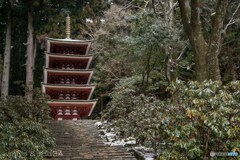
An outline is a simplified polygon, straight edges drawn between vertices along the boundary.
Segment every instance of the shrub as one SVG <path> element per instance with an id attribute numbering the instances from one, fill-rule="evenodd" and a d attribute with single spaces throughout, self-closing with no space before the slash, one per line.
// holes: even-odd
<path id="1" fill-rule="evenodd" d="M 49 108 L 46 102 L 47 98 L 39 92 L 34 92 L 34 99 L 31 101 L 27 101 L 24 97 L 18 96 L 11 96 L 4 98 L 0 99 L 0 153 L 0 159 L 10 159 L 14 160 L 29 159 L 43 159 L 44 155 L 45 155 L 51 151 L 54 145 L 54 142 L 50 135 L 49 131 L 44 123 L 49 119 Z"/>
<path id="2" fill-rule="evenodd" d="M 239 119 L 240 111 L 239 103 L 240 104 L 239 94 L 240 84 L 239 82 L 233 82 L 225 86 L 220 85 L 218 82 L 206 81 L 202 83 L 196 82 L 191 82 L 187 83 L 181 82 L 172 85 L 172 89 L 177 90 L 176 94 L 177 94 L 179 106 L 172 107 L 169 111 L 173 113 L 169 118 L 171 121 L 169 127 L 165 128 L 165 133 L 166 131 L 168 136 L 167 138 L 168 142 L 159 159 L 165 159 L 169 157 L 176 159 L 182 158 L 185 159 L 192 159 L 208 157 L 211 151 L 221 152 L 238 151 L 239 153 L 240 145 L 239 147 L 240 141 L 239 137 L 240 133 L 240 117 Z"/>
<path id="3" fill-rule="evenodd" d="M 190 159 L 209 158 L 211 151 L 221 152 L 240 151 L 240 137 L 239 139 L 240 131 L 240 81 L 233 82 L 224 86 L 217 82 L 207 81 L 200 83 L 191 81 L 187 83 L 179 81 L 171 85 L 168 90 L 174 94 L 173 98 L 177 98 L 174 101 L 169 99 L 162 101 L 153 96 L 139 95 L 129 95 L 120 99 L 115 99 L 115 95 L 110 105 L 110 110 L 121 110 L 122 107 L 130 106 L 132 110 L 125 111 L 123 115 L 116 116 L 112 121 L 118 131 L 123 131 L 126 136 L 134 136 L 139 144 L 147 145 L 154 148 L 159 155 L 159 159 Z"/>

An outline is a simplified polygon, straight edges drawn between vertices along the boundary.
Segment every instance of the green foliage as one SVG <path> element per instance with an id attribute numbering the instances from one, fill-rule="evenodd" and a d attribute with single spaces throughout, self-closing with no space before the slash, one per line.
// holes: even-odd
<path id="1" fill-rule="evenodd" d="M 156 18 L 153 12 L 149 11 L 143 14 L 137 15 L 135 17 L 132 34 L 134 38 L 134 45 L 136 50 L 142 49 L 142 48 L 146 51 L 151 49 L 156 51 L 160 51 L 165 47 L 170 46 L 176 48 L 173 46 L 176 46 L 181 47 L 181 43 L 182 43 L 179 35 L 181 30 L 180 30 L 176 28 L 169 27 L 169 25 L 164 19 L 160 17 Z M 141 45 L 141 48 L 137 46 Z M 139 51 L 141 54 L 141 50 Z"/>
<path id="2" fill-rule="evenodd" d="M 109 4 L 105 1 L 101 0 L 102 1 L 97 1 L 89 0 L 91 1 L 65 0 L 60 1 L 53 0 L 45 2 L 36 4 L 36 10 L 40 13 L 36 16 L 41 25 L 36 23 L 37 33 L 39 35 L 48 35 L 49 37 L 60 38 L 65 38 L 65 19 L 66 15 L 61 14 L 61 9 L 67 9 L 71 12 L 70 17 L 71 15 L 71 38 L 75 39 L 92 38 L 89 34 L 91 34 L 92 30 L 96 30 L 98 28 L 100 21 L 99 21 L 102 16 L 103 11 L 109 8 Z M 94 23 L 92 24 L 86 24 L 86 18 L 93 19 Z"/>
<path id="3" fill-rule="evenodd" d="M 35 40 L 42 44 L 37 43 L 37 46 L 41 45 L 41 49 L 45 46 L 45 37 L 60 38 L 65 38 L 65 15 L 61 15 L 61 9 L 69 9 L 71 12 L 71 38 L 86 39 L 94 38 L 90 36 L 95 29 L 99 27 L 100 18 L 102 17 L 103 11 L 109 8 L 109 4 L 106 0 L 97 1 L 91 0 L 87 1 L 71 0 L 36 0 L 32 1 L 26 0 L 13 0 L 14 5 L 10 6 L 10 1 L 6 0 L 0 0 L 0 37 L 2 37 L 0 41 L 0 50 L 1 56 L 3 56 L 5 43 L 7 15 L 8 11 L 11 10 L 13 18 L 12 37 L 12 46 L 10 78 L 10 87 L 9 91 L 10 95 L 24 95 L 24 87 L 21 85 L 24 84 L 25 78 L 26 49 L 27 39 L 27 22 L 28 10 L 32 4 L 33 8 L 32 14 L 33 14 L 34 37 Z M 39 87 L 42 76 L 43 54 L 43 50 L 37 50 L 36 61 L 34 71 L 36 73 L 34 79 L 34 87 Z M 90 18 L 94 20 L 94 25 L 86 24 L 85 18 Z"/>
<path id="4" fill-rule="evenodd" d="M 125 121 L 120 121 L 125 119 L 125 116 L 133 110 L 134 105 L 132 105 L 132 101 L 131 99 L 133 94 L 135 94 L 137 89 L 137 85 L 135 84 L 139 83 L 139 77 L 131 77 L 129 78 L 121 79 L 118 84 L 114 87 L 113 91 L 110 96 L 111 96 L 112 99 L 108 106 L 109 106 L 106 111 L 105 118 L 111 119 L 112 120 L 114 119 L 119 120 L 117 119 L 121 120 L 116 122 L 121 126 L 122 126 L 121 122 L 125 123 L 123 122 Z"/>
<path id="5" fill-rule="evenodd" d="M 240 111 L 239 105 L 240 101 L 239 97 L 239 89 L 240 85 L 239 81 L 223 86 L 218 82 L 206 81 L 202 83 L 196 82 L 190 82 L 186 84 L 183 82 L 178 82 L 171 87 L 177 94 L 179 105 L 171 108 L 167 114 L 173 113 L 170 117 L 170 127 L 166 127 L 164 132 L 166 132 L 168 136 L 168 142 L 160 158 L 164 159 L 170 156 L 174 159 L 181 157 L 185 159 L 193 158 L 208 157 L 211 150 L 212 151 L 239 151 L 240 147 L 239 145 L 240 123 L 239 115 Z"/>
<path id="6" fill-rule="evenodd" d="M 108 120 L 112 121 L 117 131 L 118 131 L 127 137 L 129 136 L 133 136 L 137 139 L 137 143 L 156 148 L 160 138 L 161 138 L 161 134 L 158 133 L 161 131 L 160 127 L 164 127 L 159 125 L 159 119 L 167 108 L 164 107 L 163 102 L 158 99 L 154 96 L 150 95 L 147 96 L 141 93 L 139 86 L 141 83 L 141 76 L 133 76 L 133 77 L 122 79 L 116 85 L 110 95 L 112 99 L 108 106 L 106 110 L 105 116 Z"/>
<path id="7" fill-rule="evenodd" d="M 129 52 L 132 56 L 133 61 L 131 61 L 132 67 L 136 74 L 142 76 L 142 92 L 144 93 L 150 89 L 154 85 L 156 85 L 159 80 L 166 80 L 165 74 L 166 68 L 165 64 L 167 59 L 172 53 L 176 54 L 181 51 L 184 44 L 184 41 L 180 38 L 181 29 L 176 27 L 169 27 L 169 24 L 164 19 L 160 17 L 156 18 L 153 12 L 149 11 L 145 11 L 147 12 L 143 14 L 136 15 L 135 18 L 131 18 L 133 22 L 132 27 L 132 31 L 131 36 L 127 36 L 124 40 Z M 167 49 L 170 52 L 166 52 Z M 158 87 L 160 86 L 158 83 Z M 157 87 L 154 88 L 158 89 Z"/>
<path id="8" fill-rule="evenodd" d="M 10 159 L 14 160 L 29 159 L 43 159 L 44 155 L 46 155 L 52 151 L 54 144 L 54 142 L 50 135 L 49 131 L 46 126 L 46 120 L 50 119 L 49 114 L 49 108 L 47 104 L 46 105 L 47 98 L 38 91 L 34 93 L 34 98 L 31 102 L 27 100 L 23 97 L 17 96 L 10 96 L 5 99 L 0 99 L 0 153 L 0 159 Z"/>
<path id="9" fill-rule="evenodd" d="M 44 95 L 40 93 L 41 92 L 36 90 L 34 93 L 34 97 L 33 101 L 28 101 L 24 98 L 21 96 L 9 96 L 5 98 L 7 99 L 1 98 L 0 104 L 1 108 L 0 117 L 3 121 L 12 121 L 24 119 L 31 119 L 38 122 L 43 122 L 49 119 L 49 111 L 50 111 L 49 107 L 46 102 L 48 98 Z"/>
<path id="10" fill-rule="evenodd" d="M 105 52 L 104 55 L 99 56 L 98 58 L 98 62 L 94 68 L 95 76 L 93 77 L 95 82 L 97 82 L 99 85 L 98 89 L 97 87 L 97 92 L 104 93 L 109 92 L 115 84 L 117 82 L 122 78 L 131 76 L 132 74 L 132 69 L 129 62 L 129 57 L 123 50 L 119 49 L 116 51 L 112 51 L 110 54 L 109 52 Z"/>
<path id="11" fill-rule="evenodd" d="M 123 86 L 121 83 L 115 87 L 109 107 L 109 114 L 115 116 L 111 117 L 112 121 L 118 131 L 124 133 L 125 136 L 133 136 L 136 138 L 138 143 L 147 146 L 153 147 L 158 154 L 160 154 L 159 159 L 194 159 L 198 158 L 209 157 L 210 151 L 240 151 L 240 141 L 239 137 L 240 133 L 240 117 L 239 119 L 240 111 L 239 105 L 240 103 L 240 81 L 233 82 L 224 86 L 217 82 L 207 81 L 201 83 L 191 81 L 187 83 L 179 81 L 168 88 L 168 91 L 177 95 L 173 98 L 177 98 L 177 104 L 173 105 L 171 100 L 160 101 L 159 99 L 153 96 L 148 96 L 141 94 L 137 94 L 130 84 L 132 84 L 130 80 L 128 86 L 126 80 Z"/>
<path id="12" fill-rule="evenodd" d="M 105 46 L 103 53 L 98 57 L 97 61 L 95 79 L 97 82 L 104 83 L 104 85 L 100 85 L 100 87 L 111 89 L 119 79 L 127 77 L 136 76 L 140 78 L 138 86 L 142 93 L 153 93 L 157 95 L 160 87 L 166 86 L 166 79 L 164 71 L 166 55 L 165 52 L 165 48 L 175 48 L 175 53 L 182 49 L 183 41 L 179 38 L 180 31 L 175 28 L 169 28 L 166 22 L 161 18 L 156 18 L 152 12 L 148 11 L 143 14 L 134 14 L 130 12 L 122 13 L 125 16 L 120 20 L 120 24 L 116 26 L 114 18 L 110 18 L 110 22 L 106 21 L 107 25 L 103 25 L 112 32 L 114 27 L 117 33 L 105 35 L 105 39 L 101 36 L 99 36 L 99 43 Z M 117 5 L 112 7 L 118 10 Z M 113 21 L 113 26 L 108 26 Z M 122 28 L 118 30 L 115 28 Z M 114 15 L 113 11 L 110 12 Z M 105 14 L 109 16 L 109 13 Z"/>
<path id="13" fill-rule="evenodd" d="M 1 139 L 0 144 L 0 159 L 22 160 L 29 159 L 41 159 L 49 153 L 51 153 L 51 149 L 53 146 L 53 139 L 50 137 L 49 132 L 44 125 L 38 122 L 30 120 L 20 120 L 22 121 L 17 121 L 12 123 L 10 122 L 5 122 L 4 124 L 0 124 L 0 135 Z"/>
<path id="14" fill-rule="evenodd" d="M 239 150 L 239 110 L 240 99 L 239 96 L 239 82 L 223 85 L 216 82 L 206 81 L 202 83 L 194 82 L 187 83 L 179 81 L 167 88 L 168 84 L 166 73 L 167 64 L 169 61 L 169 72 L 175 72 L 177 78 L 185 80 L 194 79 L 194 57 L 192 48 L 183 40 L 185 36 L 181 26 L 179 9 L 177 6 L 174 15 L 173 25 L 170 26 L 167 19 L 169 13 L 165 13 L 164 7 L 167 1 L 162 1 L 154 6 L 160 8 L 159 17 L 148 8 L 151 4 L 142 10 L 138 8 L 143 6 L 140 1 L 133 1 L 126 6 L 130 8 L 136 6 L 132 11 L 122 9 L 118 10 L 118 6 L 114 6 L 118 16 L 115 13 L 111 8 L 106 15 L 106 24 L 101 28 L 98 39 L 98 44 L 101 49 L 98 54 L 95 75 L 95 79 L 102 88 L 99 92 L 105 95 L 110 95 L 111 101 L 108 105 L 105 112 L 105 118 L 112 121 L 116 129 L 125 136 L 134 136 L 137 140 L 138 144 L 153 147 L 159 155 L 159 159 L 200 159 L 209 156 L 210 151 L 226 151 Z M 232 77 L 223 78 L 224 82 L 228 82 L 234 79 L 238 79 L 237 69 L 239 56 L 238 55 L 237 47 L 233 48 L 237 50 L 230 50 L 226 49 L 226 54 L 230 57 L 228 63 L 224 56 L 222 60 L 222 71 L 229 75 L 231 69 Z M 209 35 L 210 19 L 206 18 L 213 13 L 213 2 L 207 3 L 204 0 L 203 18 L 203 33 L 207 38 Z M 237 46 L 237 38 L 232 41 L 231 34 L 227 33 L 232 46 Z M 232 69 L 225 68 L 225 63 L 231 64 Z M 118 26 L 116 22 L 120 22 Z"/>
<path id="15" fill-rule="evenodd" d="M 240 41 L 238 37 L 240 36 L 240 30 L 239 32 L 240 26 L 237 24 L 230 26 L 226 35 L 225 34 L 224 44 L 222 48 L 221 56 L 219 57 L 221 73 L 222 77 L 222 81 L 226 83 L 227 82 L 231 82 L 229 81 L 240 79 L 240 68 L 239 70 L 240 62 Z"/>

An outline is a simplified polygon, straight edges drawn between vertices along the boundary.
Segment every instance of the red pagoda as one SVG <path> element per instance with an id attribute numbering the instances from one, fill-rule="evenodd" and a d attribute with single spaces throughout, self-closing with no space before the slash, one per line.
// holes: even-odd
<path id="1" fill-rule="evenodd" d="M 91 115 L 92 112 L 96 103 L 96 100 L 91 100 L 92 94 L 96 86 L 89 84 L 92 76 L 93 72 L 89 67 L 92 60 L 92 55 L 88 54 L 91 43 L 91 41 L 87 41 L 66 39 L 57 39 L 47 38 L 47 47 L 44 71 L 44 81 L 42 84 L 42 91 L 50 96 L 52 100 L 48 102 L 51 112 L 52 117 L 57 120 L 62 120 L 71 119 L 75 120 L 83 118 L 86 118 Z"/>
<path id="2" fill-rule="evenodd" d="M 70 39 L 70 18 L 68 15 L 67 20 L 67 28 L 66 26 L 67 38 L 65 39 L 57 39 L 47 38 L 47 49 L 45 53 L 44 81 L 42 84 L 42 92 L 47 94 L 51 97 L 51 101 L 48 102 L 48 104 L 51 109 L 51 116 L 56 120 L 75 120 L 82 119 L 86 118 L 90 116 L 96 104 L 96 100 L 91 100 L 92 94 L 95 88 L 95 85 L 91 85 L 90 82 L 93 72 L 89 67 L 93 56 L 89 54 L 88 55 L 91 44 L 91 41 L 85 40 L 74 40 Z"/>

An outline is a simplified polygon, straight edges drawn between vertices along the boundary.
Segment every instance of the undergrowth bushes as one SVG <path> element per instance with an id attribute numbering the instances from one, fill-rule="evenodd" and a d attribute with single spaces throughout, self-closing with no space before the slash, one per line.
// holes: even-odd
<path id="1" fill-rule="evenodd" d="M 5 98 L 0 98 L 0 159 L 22 160 L 31 159 L 43 159 L 44 156 L 49 155 L 52 151 L 54 145 L 54 141 L 50 136 L 49 131 L 46 126 L 46 121 L 50 119 L 49 114 L 49 108 L 47 104 L 47 97 L 43 95 L 39 92 L 35 92 L 33 100 L 31 101 L 26 100 L 24 97 L 18 96 L 9 96 Z"/>
<path id="2" fill-rule="evenodd" d="M 209 157 L 211 151 L 227 152 L 232 151 L 240 151 L 240 92 L 240 82 L 238 81 L 232 82 L 226 85 L 221 85 L 220 83 L 211 81 L 205 81 L 201 83 L 191 81 L 187 83 L 182 81 L 178 81 L 170 86 L 167 90 L 172 93 L 172 97 L 163 101 L 152 95 L 137 94 L 134 88 L 136 84 L 130 80 L 123 81 L 122 79 L 117 85 L 111 95 L 112 99 L 105 114 L 114 125 L 117 131 L 121 132 L 125 136 L 134 136 L 139 144 L 154 148 L 160 159 L 194 159 L 198 158 Z"/>

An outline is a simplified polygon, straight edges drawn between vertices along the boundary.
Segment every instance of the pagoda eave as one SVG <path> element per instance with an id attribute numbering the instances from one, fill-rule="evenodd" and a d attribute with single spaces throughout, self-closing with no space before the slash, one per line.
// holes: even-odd
<path id="1" fill-rule="evenodd" d="M 69 39 L 65 38 L 67 39 L 61 39 L 49 38 L 48 36 L 47 40 L 59 42 L 68 42 L 75 43 L 73 42 L 78 43 L 90 43 L 94 40 L 81 40 Z"/>
<path id="2" fill-rule="evenodd" d="M 80 59 L 89 58 L 93 57 L 93 54 L 83 55 L 74 55 L 70 54 L 60 55 L 57 53 L 53 53 L 45 51 L 46 56 L 58 57 L 69 58 L 77 59 L 82 58 Z"/>
<path id="3" fill-rule="evenodd" d="M 51 52 L 50 48 L 54 47 L 63 46 L 69 46 L 82 47 L 80 48 L 84 49 L 84 53 L 83 51 L 80 55 L 85 55 L 89 52 L 92 41 L 89 40 L 89 41 L 67 39 L 58 39 L 48 38 L 47 41 L 47 46 L 51 46 L 49 47 L 47 47 L 47 52 Z M 54 53 L 56 52 L 55 50 Z"/>
<path id="4" fill-rule="evenodd" d="M 92 84 L 69 84 L 71 85 L 67 84 L 69 85 L 59 84 L 51 84 L 41 83 L 42 85 L 42 87 L 59 88 L 57 89 L 67 88 L 71 88 L 69 89 L 74 88 L 91 88 L 95 89 L 96 85 Z"/>
<path id="5" fill-rule="evenodd" d="M 47 68 L 56 68 L 56 66 L 55 67 L 54 64 L 55 61 L 55 65 L 56 65 L 56 62 L 62 63 L 66 62 L 71 63 L 76 63 L 77 61 L 78 65 L 80 64 L 82 65 L 80 66 L 86 69 L 88 69 L 92 61 L 93 57 L 93 55 L 70 55 L 72 54 L 67 55 L 63 55 L 55 53 L 46 53 L 46 62 L 45 64 Z M 57 66 L 61 68 L 63 67 L 59 66 Z M 65 67 L 64 69 L 66 69 Z"/>
<path id="6" fill-rule="evenodd" d="M 66 70 L 60 69 L 53 69 L 45 68 L 44 66 L 44 83 L 47 83 L 48 81 L 48 76 L 55 75 L 62 76 L 60 75 L 70 76 L 74 76 L 72 75 L 85 77 L 86 84 L 89 84 L 91 79 L 93 75 L 93 70 L 89 69 L 70 69 L 68 70 L 64 69 Z"/>
<path id="7" fill-rule="evenodd" d="M 56 69 L 46 68 L 44 65 L 43 69 L 47 70 L 45 71 L 59 72 L 67 72 L 65 71 L 69 72 L 82 73 L 86 72 L 84 73 L 89 72 L 93 72 L 93 70 L 91 69 L 63 69 L 65 70 L 61 69 Z"/>
<path id="8" fill-rule="evenodd" d="M 47 102 L 50 108 L 55 109 L 53 108 L 58 109 L 59 109 L 59 107 L 63 108 L 67 106 L 67 108 L 75 108 L 75 107 L 81 110 L 81 109 L 86 108 L 87 108 L 84 113 L 85 113 L 85 116 L 90 116 L 92 113 L 94 109 L 97 102 L 98 101 L 94 99 L 92 100 L 87 100 L 71 101 L 66 101 L 62 100 L 64 101 L 55 100 L 49 101 Z"/>
<path id="9" fill-rule="evenodd" d="M 55 84 L 46 84 L 42 83 L 42 92 L 45 93 L 53 92 L 57 93 L 64 92 L 75 92 L 82 93 L 82 92 L 86 94 L 87 101 L 88 99 L 89 101 L 91 97 L 96 86 L 97 85 L 91 85 L 87 84 L 83 85 L 71 85 Z M 53 99 L 57 99 L 51 96 L 49 96 Z M 81 98 L 80 99 L 76 99 L 76 100 L 80 100 Z M 71 99 L 70 97 L 69 99 Z"/>

